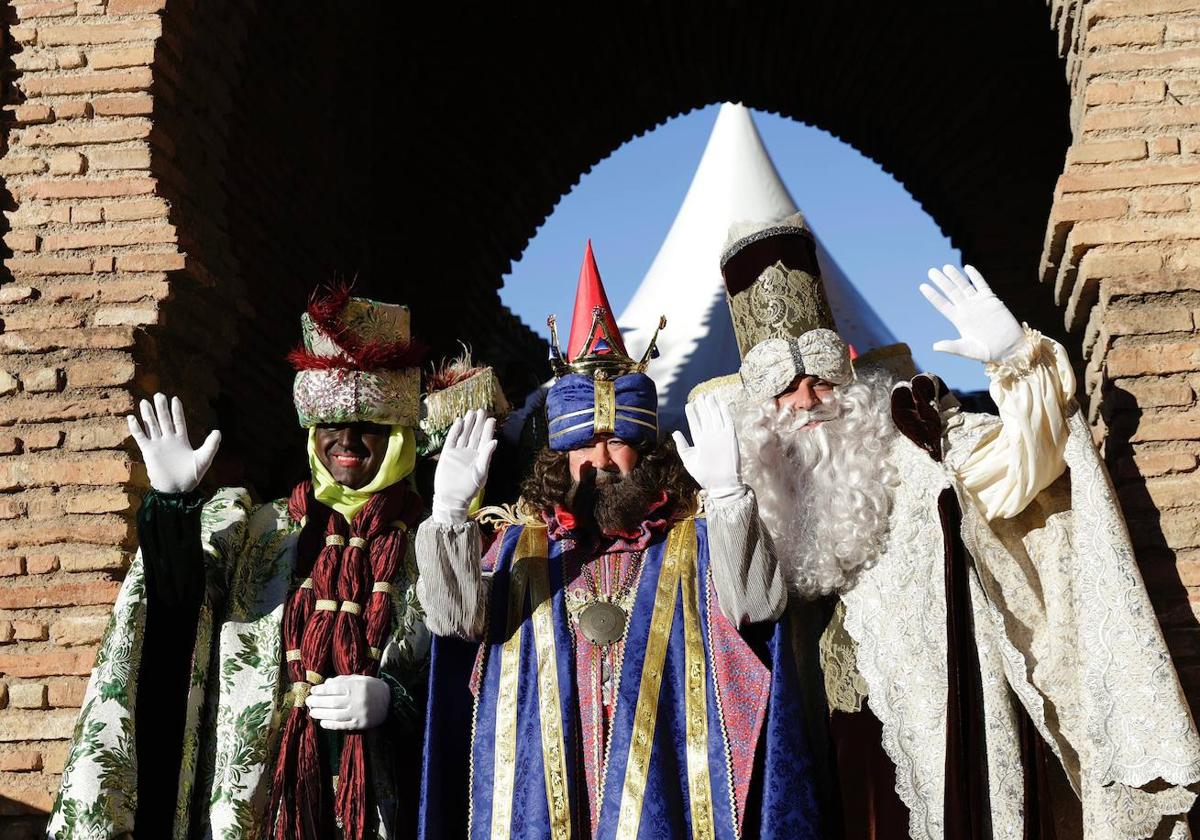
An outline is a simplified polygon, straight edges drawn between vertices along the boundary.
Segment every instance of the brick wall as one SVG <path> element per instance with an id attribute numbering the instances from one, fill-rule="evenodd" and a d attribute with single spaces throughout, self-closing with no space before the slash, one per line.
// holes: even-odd
<path id="1" fill-rule="evenodd" d="M 4 276 L 0 280 L 0 839 L 32 837 L 51 802 L 94 648 L 134 544 L 131 521 L 146 483 L 121 419 L 139 397 L 160 388 L 185 396 L 196 434 L 219 424 L 226 438 L 213 480 L 252 484 L 262 497 L 279 493 L 301 466 L 282 353 L 296 338 L 296 315 L 309 288 L 335 275 L 359 276 L 362 292 L 413 303 L 416 329 L 443 351 L 461 334 L 511 376 L 538 379 L 539 343 L 498 306 L 496 272 L 475 265 L 453 278 L 460 295 L 448 300 L 438 274 L 449 245 L 514 253 L 553 201 L 518 194 L 517 187 L 542 177 L 552 154 L 595 138 L 541 131 L 532 140 L 549 144 L 527 179 L 520 168 L 476 195 L 451 178 L 470 157 L 453 151 L 431 163 L 409 156 L 389 206 L 371 206 L 363 199 L 415 143 L 381 132 L 409 91 L 373 89 L 362 45 L 384 43 L 369 15 L 340 15 L 335 4 L 312 4 L 300 15 L 289 4 L 221 0 L 46 0 L 0 5 L 6 16 L 7 119 L 2 130 Z M 1193 329 L 1200 305 L 1200 40 L 1200 0 L 1053 0 L 1049 11 L 1071 81 L 1074 143 L 1054 197 L 1041 274 L 1055 290 L 1076 359 L 1084 352 L 1088 410 L 1128 511 L 1149 585 L 1193 698 L 1200 698 L 1200 646 L 1192 601 L 1200 599 L 1200 548 L 1196 440 L 1200 438 L 1200 344 Z M 464 241 L 451 231 L 425 254 L 414 253 L 402 225 L 412 183 L 431 191 L 455 182 L 460 190 L 446 203 L 473 232 Z M 930 211 L 975 253 L 987 250 L 977 234 L 990 231 L 997 256 L 1012 250 L 1013 230 L 966 216 L 958 204 L 930 202 Z M 980 143 L 1001 179 L 1019 150 Z M 646 82 L 640 90 L 694 105 L 685 87 Z M 705 49 L 674 62 L 688 79 L 704 78 L 686 68 L 722 51 Z M 513 201 L 507 212 L 475 213 L 483 195 Z M 411 131 L 434 135 L 446 126 L 415 113 Z M 521 123 L 496 120 L 487 128 L 511 142 Z M 462 130 L 445 141 L 452 150 L 470 149 L 475 133 Z M 1013 225 L 1031 223 L 1022 203 L 1005 210 Z M 718 78 L 702 96 L 738 95 Z M 421 69 L 402 65 L 404 85 L 420 84 Z M 881 160 L 900 153 L 878 143 L 869 152 Z M 541 106 L 513 93 L 534 117 Z M 436 218 L 424 235 L 451 228 Z M 489 176 L 466 167 L 468 182 Z"/>
<path id="2" fill-rule="evenodd" d="M 1050 284 L 1085 361 L 1084 391 L 1095 438 L 1102 446 L 1129 521 L 1144 575 L 1194 708 L 1200 700 L 1200 634 L 1195 617 L 1200 606 L 1200 474 L 1197 470 L 1200 411 L 1195 398 L 1200 382 L 1200 343 L 1196 330 L 1200 312 L 1200 3 L 1195 0 L 1107 0 L 1053 3 L 1073 93 L 1073 143 L 1055 193 L 1042 262 L 1042 279 Z"/>

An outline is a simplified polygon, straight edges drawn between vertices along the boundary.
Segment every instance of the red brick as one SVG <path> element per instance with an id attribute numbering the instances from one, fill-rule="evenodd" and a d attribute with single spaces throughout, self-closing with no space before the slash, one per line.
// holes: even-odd
<path id="1" fill-rule="evenodd" d="M 77 69 L 83 67 L 86 63 L 86 59 L 82 51 L 77 48 L 65 48 L 54 52 L 55 64 L 58 69 Z"/>
<path id="2" fill-rule="evenodd" d="M 0 499 L 0 520 L 16 519 L 25 516 L 27 512 L 27 506 L 25 502 L 15 498 L 10 497 L 8 498 Z"/>
<path id="3" fill-rule="evenodd" d="M 89 674 L 95 658 L 95 651 L 68 652 L 64 651 L 48 650 L 35 654 L 0 653 L 0 672 L 9 676 L 24 677 L 56 676 L 65 675 L 84 675 Z"/>
<path id="4" fill-rule="evenodd" d="M 1101 105 L 1135 103 L 1161 102 L 1165 96 L 1167 83 L 1163 80 L 1140 79 L 1126 82 L 1091 82 L 1086 89 L 1085 100 L 1088 105 Z"/>
<path id="5" fill-rule="evenodd" d="M 107 8 L 109 15 L 117 15 L 161 12 L 166 7 L 166 0 L 109 0 Z"/>
<path id="6" fill-rule="evenodd" d="M 148 94 L 138 94 L 140 95 L 99 97 L 92 101 L 93 111 L 98 116 L 123 116 L 150 115 L 153 111 L 153 98 Z"/>
<path id="7" fill-rule="evenodd" d="M 1156 185 L 1200 183 L 1200 164 L 1178 164 L 1164 162 L 1136 168 L 1107 168 L 1086 172 L 1068 171 L 1059 178 L 1059 188 L 1063 193 L 1096 191 Z"/>
<path id="8" fill-rule="evenodd" d="M 142 148 L 109 148 L 90 151 L 88 155 L 88 164 L 90 169 L 100 171 L 131 169 L 150 169 L 150 153 L 148 149 Z"/>
<path id="9" fill-rule="evenodd" d="M 1166 451 L 1140 453 L 1122 458 L 1118 463 L 1117 475 L 1124 477 L 1153 476 L 1191 471 L 1197 466 L 1197 456 L 1189 453 Z M 1196 537 L 1200 541 L 1200 532 Z"/>
<path id="10" fill-rule="evenodd" d="M 39 237 L 36 233 L 29 231 L 9 231 L 4 237 L 4 241 L 13 251 L 28 252 L 37 251 L 39 244 Z"/>
<path id="11" fill-rule="evenodd" d="M 67 386 L 73 388 L 106 387 L 126 385 L 133 381 L 135 373 L 135 367 L 131 358 L 124 354 L 109 354 L 99 359 L 69 362 L 66 367 Z"/>
<path id="12" fill-rule="evenodd" d="M 101 207 L 90 205 L 88 206 L 77 206 L 71 208 L 71 223 L 76 224 L 92 224 L 101 222 L 103 220 Z M 93 271 L 97 270 L 94 262 Z"/>
<path id="13" fill-rule="evenodd" d="M 1179 138 L 1170 136 L 1157 137 L 1150 141 L 1149 148 L 1150 153 L 1154 155 L 1177 155 L 1180 151 L 1180 143 Z"/>
<path id="14" fill-rule="evenodd" d="M 1133 71 L 1170 69 L 1175 70 L 1195 69 L 1200 66 L 1200 48 L 1194 47 L 1149 51 L 1120 51 L 1102 52 L 1088 56 L 1082 63 L 1083 75 L 1086 79 L 1103 74 Z"/>
<path id="15" fill-rule="evenodd" d="M 1183 406 L 1191 405 L 1195 398 L 1194 389 L 1185 379 L 1176 377 L 1141 377 L 1130 379 L 1118 379 L 1113 384 L 1115 388 L 1125 391 L 1132 395 L 1140 407 Z"/>
<path id="16" fill-rule="evenodd" d="M 1137 210 L 1144 213 L 1170 213 L 1187 211 L 1191 205 L 1188 196 L 1181 194 L 1150 194 L 1152 195 L 1139 196 L 1136 201 Z"/>
<path id="17" fill-rule="evenodd" d="M 13 623 L 15 638 L 20 641 L 45 641 L 48 637 L 48 629 L 45 623 L 41 622 L 15 620 Z"/>
<path id="18" fill-rule="evenodd" d="M 65 616 L 58 619 L 51 625 L 51 642 L 61 647 L 69 647 L 95 644 L 99 642 L 106 628 L 109 619 L 108 615 L 84 615 L 80 616 Z"/>
<path id="19" fill-rule="evenodd" d="M 107 203 L 103 206 L 105 217 L 109 222 L 139 220 L 155 218 L 167 218 L 169 208 L 164 201 L 158 198 L 125 201 L 116 203 Z"/>
<path id="20" fill-rule="evenodd" d="M 47 286 L 44 293 L 47 300 L 56 302 L 74 300 L 102 300 L 109 303 L 132 302 L 147 299 L 162 300 L 167 296 L 168 290 L 164 274 L 155 276 L 146 276 L 125 280 L 116 279 L 108 280 L 71 280 L 61 281 L 52 286 Z"/>
<path id="21" fill-rule="evenodd" d="M 142 195 L 155 192 L 155 181 L 150 177 L 128 177 L 126 178 L 62 180 L 42 180 L 14 186 L 22 195 L 34 198 L 97 198 Z"/>
<path id="22" fill-rule="evenodd" d="M 105 580 L 85 583 L 71 583 L 59 581 L 45 583 L 34 586 L 12 586 L 0 587 L 0 609 L 23 609 L 43 607 L 80 606 L 103 604 L 112 605 L 119 590 L 119 583 Z"/>
<path id="23" fill-rule="evenodd" d="M 1133 509 L 1143 509 L 1150 507 L 1161 509 L 1187 506 L 1195 502 L 1200 496 L 1200 473 L 1190 473 L 1179 476 L 1149 478 L 1144 483 L 1144 487 L 1136 485 L 1121 488 L 1118 492 L 1123 506 Z"/>
<path id="24" fill-rule="evenodd" d="M 154 57 L 154 44 L 145 44 L 131 47 L 114 47 L 91 50 L 88 54 L 88 65 L 95 70 L 101 70 L 151 65 Z"/>
<path id="25" fill-rule="evenodd" d="M 1128 200 L 1122 197 L 1090 197 L 1070 199 L 1062 198 L 1055 202 L 1052 215 L 1054 219 L 1070 221 L 1091 220 L 1119 217 L 1125 214 L 1129 208 Z M 46 250 L 57 250 L 48 244 Z M 51 237 L 47 237 L 46 243 L 50 242 Z"/>
<path id="26" fill-rule="evenodd" d="M 53 251 L 131 245 L 171 243 L 176 240 L 175 227 L 168 225 L 126 225 L 122 226 L 45 235 L 42 248 L 46 251 Z"/>
<path id="27" fill-rule="evenodd" d="M 84 257 L 14 257 L 4 262 L 6 267 L 15 274 L 22 273 L 47 274 L 72 274 L 89 273 L 91 269 L 91 260 Z"/>
<path id="28" fill-rule="evenodd" d="M 129 555 L 120 549 L 103 546 L 83 545 L 70 545 L 59 548 L 58 557 L 63 570 L 69 572 L 104 571 L 119 572 L 128 569 Z M 131 506 L 126 502 L 123 509 L 128 510 Z M 112 517 L 104 517 L 112 522 Z"/>
<path id="29" fill-rule="evenodd" d="M 149 120 L 138 118 L 124 118 L 112 120 L 45 126 L 29 129 L 23 139 L 29 146 L 63 146 L 111 143 L 142 139 L 149 135 L 151 128 Z M 81 168 L 65 174 L 79 174 Z M 55 170 L 52 164 L 51 171 Z"/>
<path id="30" fill-rule="evenodd" d="M 0 742 L 54 741 L 69 739 L 73 730 L 78 711 L 69 709 L 48 711 L 16 711 L 0 716 Z M 53 799 L 52 794 L 46 793 L 48 803 L 43 811 L 48 811 Z"/>
<path id="31" fill-rule="evenodd" d="M 77 455 L 69 457 L 46 457 L 0 460 L 0 489 L 21 489 L 33 487 L 73 485 L 91 486 L 120 484 L 130 480 L 132 476 L 132 462 L 124 451 L 91 455 Z M 125 405 L 132 407 L 132 399 L 126 395 Z M 76 419 L 72 417 L 63 417 L 59 419 Z"/>
<path id="32" fill-rule="evenodd" d="M 93 314 L 93 324 L 97 326 L 140 325 L 154 324 L 158 322 L 159 311 L 157 305 L 134 306 L 126 305 L 120 306 L 102 307 Z"/>
<path id="33" fill-rule="evenodd" d="M 154 17 L 118 23 L 43 27 L 38 30 L 38 42 L 43 45 L 82 45 L 120 43 L 142 40 L 155 40 L 162 32 L 161 19 Z"/>
<path id="34" fill-rule="evenodd" d="M 9 154 L 0 159 L 0 176 L 7 176 L 31 174 L 39 174 L 47 170 L 47 164 L 41 157 Z"/>
<path id="35" fill-rule="evenodd" d="M 130 525 L 123 516 L 106 515 L 66 515 L 50 520 L 18 520 L 0 523 L 0 548 L 10 548 L 40 545 L 70 541 L 103 545 L 118 545 L 130 538 Z M 90 563 L 101 563 L 97 555 L 87 554 L 81 558 Z M 59 552 L 60 563 L 69 571 L 66 554 Z M 120 568 L 120 563 L 115 561 L 112 565 L 107 565 L 103 568 Z"/>
<path id="36" fill-rule="evenodd" d="M 133 337 L 131 328 L 94 328 L 70 330 L 29 330 L 20 332 L 0 333 L 0 353 L 33 353 L 56 349 L 123 349 L 133 346 Z M 0 415 L 4 408 L 0 405 Z"/>
<path id="37" fill-rule="evenodd" d="M 51 122 L 53 118 L 53 109 L 48 105 L 37 103 L 26 103 L 15 107 L 13 113 L 14 122 L 19 125 L 30 125 Z"/>
<path id="38" fill-rule="evenodd" d="M 14 632 L 12 626 L 12 622 L 7 620 L 0 620 L 0 644 L 6 644 L 14 641 Z M 7 683 L 0 682 L 0 709 L 6 708 L 8 700 L 8 688 Z"/>
<path id="39" fill-rule="evenodd" d="M 1200 342 L 1167 343 L 1142 346 L 1119 346 L 1111 349 L 1105 360 L 1108 375 L 1112 377 L 1200 370 Z"/>
<path id="40" fill-rule="evenodd" d="M 49 689 L 48 700 L 51 707 L 58 708 L 71 708 L 76 709 L 82 706 L 86 691 L 87 679 L 60 678 L 49 681 L 48 685 Z"/>
<path id="41" fill-rule="evenodd" d="M 17 376 L 6 370 L 0 370 L 0 396 L 8 396 L 18 392 L 20 388 L 20 382 Z"/>
<path id="42" fill-rule="evenodd" d="M 0 455 L 16 454 L 20 452 L 21 446 L 20 440 L 14 435 L 6 433 L 0 435 Z"/>
<path id="43" fill-rule="evenodd" d="M 1084 114 L 1081 124 L 1082 132 L 1103 131 L 1118 129 L 1159 128 L 1170 126 L 1193 126 L 1200 122 L 1200 106 L 1177 106 L 1140 109 L 1124 109 L 1108 111 L 1089 110 Z"/>
<path id="44" fill-rule="evenodd" d="M 30 554 L 26 559 L 26 573 L 30 575 L 47 574 L 53 573 L 59 569 L 59 565 L 58 556 L 51 554 Z"/>
<path id="45" fill-rule="evenodd" d="M 67 16 L 75 14 L 75 0 L 58 0 L 54 2 L 42 2 L 16 5 L 15 9 L 18 19 L 25 20 L 33 18 Z"/>
<path id="46" fill-rule="evenodd" d="M 115 265 L 115 257 L 110 256 L 101 256 L 93 258 L 93 271 L 100 273 L 108 273 L 114 271 Z"/>
<path id="47" fill-rule="evenodd" d="M 1140 139 L 1122 139 L 1120 140 L 1091 142 L 1072 145 L 1068 150 L 1067 161 L 1072 164 L 1095 163 L 1141 159 L 1147 157 L 1147 143 Z"/>
<path id="48" fill-rule="evenodd" d="M 117 256 L 117 269 L 121 271 L 169 271 L 182 269 L 185 265 L 184 255 L 179 253 L 137 253 L 133 254 L 125 254 Z"/>
<path id="49" fill-rule="evenodd" d="M 1157 22 L 1135 22 L 1107 25 L 1089 29 L 1086 39 L 1087 49 L 1094 50 L 1111 46 L 1148 46 L 1160 44 L 1164 33 L 1164 26 Z"/>
<path id="50" fill-rule="evenodd" d="M 9 304 L 27 301 L 34 297 L 35 291 L 31 286 L 11 285 L 0 287 L 0 304 Z"/>
<path id="51" fill-rule="evenodd" d="M 20 709 L 42 709 L 47 707 L 47 686 L 42 683 L 10 683 L 9 688 L 10 707 Z"/>
<path id="52" fill-rule="evenodd" d="M 20 751 L 0 753 L 0 772 L 34 772 L 43 769 L 43 758 L 41 752 L 24 750 Z M 75 5 L 71 3 L 67 5 Z"/>
<path id="53" fill-rule="evenodd" d="M 149 89 L 152 79 L 150 68 L 145 67 L 102 73 L 88 73 L 66 76 L 36 77 L 22 77 L 21 84 L 23 91 L 30 96 L 40 96 L 139 91 Z"/>
<path id="54" fill-rule="evenodd" d="M 1165 36 L 1164 40 L 1172 42 L 1200 41 L 1200 23 L 1194 20 L 1175 20 L 1167 23 Z"/>
<path id="55" fill-rule="evenodd" d="M 25 574 L 25 558 L 20 556 L 9 556 L 7 557 L 0 557 L 0 577 L 13 577 Z"/>
<path id="56" fill-rule="evenodd" d="M 24 390 L 33 393 L 47 393 L 61 390 L 63 381 L 62 373 L 58 368 L 42 368 L 27 372 L 22 378 Z"/>
<path id="57" fill-rule="evenodd" d="M 1129 438 L 1134 443 L 1153 441 L 1194 440 L 1200 439 L 1200 412 L 1189 412 L 1187 413 L 1166 413 L 1151 415 L 1143 414 L 1138 420 L 1135 433 Z M 1200 501 L 1199 495 L 1195 501 Z"/>
<path id="58" fill-rule="evenodd" d="M 51 429 L 32 429 L 21 433 L 21 438 L 25 451 L 31 452 L 42 451 L 59 447 L 64 440 L 64 432 L 60 429 L 49 428 Z"/>
<path id="59" fill-rule="evenodd" d="M 92 110 L 90 102 L 77 100 L 56 102 L 53 107 L 55 118 L 57 120 L 65 120 L 87 118 L 92 117 Z"/>
<path id="60" fill-rule="evenodd" d="M 86 451 L 116 448 L 130 437 L 124 418 L 113 418 L 111 419 L 99 419 L 74 427 L 69 431 L 66 446 L 70 451 Z"/>
<path id="61" fill-rule="evenodd" d="M 3 319 L 5 329 L 15 331 L 34 329 L 49 329 L 81 327 L 84 323 L 84 313 L 62 307 L 30 305 L 13 311 Z"/>

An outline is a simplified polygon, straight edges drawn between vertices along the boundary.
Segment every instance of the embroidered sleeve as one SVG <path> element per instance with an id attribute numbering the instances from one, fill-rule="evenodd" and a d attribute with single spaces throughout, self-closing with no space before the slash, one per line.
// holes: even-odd
<path id="1" fill-rule="evenodd" d="M 711 569 L 720 609 L 736 626 L 778 619 L 786 605 L 786 586 L 766 531 L 759 518 L 756 499 L 752 490 L 718 505 L 708 501 L 706 508 Z"/>
<path id="2" fill-rule="evenodd" d="M 485 621 L 488 583 L 484 577 L 481 559 L 481 538 L 479 526 L 471 521 L 451 526 L 443 525 L 428 519 L 417 530 L 416 553 L 419 572 L 417 595 L 423 608 L 428 629 L 435 635 L 475 640 L 482 635 Z"/>
<path id="3" fill-rule="evenodd" d="M 1034 497 L 1061 475 L 1065 467 L 1063 453 L 1067 438 L 1066 416 L 1073 399 L 1075 379 L 1064 349 L 1057 343 L 1026 327 L 1026 341 L 1008 360 L 987 366 L 986 370 L 991 380 L 990 392 L 999 410 L 1001 422 L 986 432 L 956 470 L 966 490 L 973 495 L 989 519 L 1008 518 L 1020 513 Z"/>

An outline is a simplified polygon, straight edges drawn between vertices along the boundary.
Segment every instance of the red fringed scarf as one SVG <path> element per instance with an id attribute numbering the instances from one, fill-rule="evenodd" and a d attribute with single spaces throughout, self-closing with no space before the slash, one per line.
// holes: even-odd
<path id="1" fill-rule="evenodd" d="M 406 531 L 417 524 L 422 511 L 420 498 L 403 482 L 376 493 L 348 524 L 344 517 L 314 499 L 311 481 L 302 482 L 292 491 L 288 508 L 291 519 L 302 524 L 297 547 L 297 571 L 312 570 L 289 596 L 281 623 L 287 671 L 296 701 L 285 722 L 275 770 L 269 813 L 273 825 L 267 836 L 277 840 L 315 840 L 321 836 L 321 786 L 317 723 L 311 719 L 304 701 L 309 687 L 336 675 L 378 675 L 380 656 L 392 629 L 393 616 L 390 587 L 404 559 L 407 545 Z M 362 840 L 365 831 L 367 798 L 363 733 L 345 732 L 334 809 L 345 839 Z"/>

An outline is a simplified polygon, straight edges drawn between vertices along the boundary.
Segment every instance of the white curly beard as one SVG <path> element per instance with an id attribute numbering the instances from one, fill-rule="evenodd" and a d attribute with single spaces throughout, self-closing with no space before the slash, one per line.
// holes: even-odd
<path id="1" fill-rule="evenodd" d="M 896 431 L 890 415 L 890 380 L 869 377 L 835 389 L 832 399 L 808 412 L 777 408 L 772 400 L 741 408 L 735 415 L 742 458 L 743 479 L 756 493 L 761 519 L 772 536 L 777 556 L 793 591 L 805 598 L 849 589 L 858 573 L 875 563 L 887 532 L 892 492 L 900 478 L 886 456 Z M 803 428 L 812 421 L 823 421 L 811 428 Z"/>

